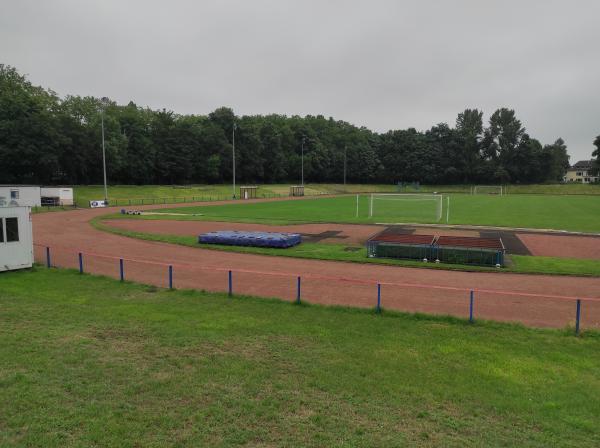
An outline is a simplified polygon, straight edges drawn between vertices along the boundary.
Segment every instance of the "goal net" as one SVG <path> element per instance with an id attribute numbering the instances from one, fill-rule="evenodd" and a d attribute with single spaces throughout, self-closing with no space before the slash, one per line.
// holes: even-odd
<path id="1" fill-rule="evenodd" d="M 432 222 L 440 221 L 442 217 L 442 195 L 434 194 L 372 194 L 370 198 L 369 211 L 369 217 L 372 218 L 384 219 L 396 222 L 407 222 L 411 221 Z"/>
<path id="2" fill-rule="evenodd" d="M 503 186 L 481 185 L 477 186 L 472 187 L 472 194 L 489 194 L 502 195 L 504 194 L 504 190 Z"/>

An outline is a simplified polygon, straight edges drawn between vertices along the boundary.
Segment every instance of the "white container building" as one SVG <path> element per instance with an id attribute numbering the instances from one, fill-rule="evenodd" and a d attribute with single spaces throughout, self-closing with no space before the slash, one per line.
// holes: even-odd
<path id="1" fill-rule="evenodd" d="M 41 193 L 40 191 L 42 205 L 70 206 L 74 204 L 73 188 L 65 187 L 41 187 Z"/>
<path id="2" fill-rule="evenodd" d="M 35 207 L 41 206 L 41 189 L 39 186 L 27 185 L 0 185 L 0 203 L 4 202 L 8 205 L 13 205 Z"/>
<path id="3" fill-rule="evenodd" d="M 31 208 L 26 206 L 0 206 L 0 271 L 6 271 L 27 268 L 31 268 L 34 262 L 33 239 L 31 217 Z"/>

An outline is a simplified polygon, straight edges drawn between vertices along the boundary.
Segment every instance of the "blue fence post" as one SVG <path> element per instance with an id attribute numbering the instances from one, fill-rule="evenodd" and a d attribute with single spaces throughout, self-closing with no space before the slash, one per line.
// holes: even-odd
<path id="1" fill-rule="evenodd" d="M 231 296 L 232 296 L 233 292 L 232 277 L 232 272 L 230 269 L 228 272 L 228 295 Z"/>
<path id="2" fill-rule="evenodd" d="M 579 299 L 577 299 L 576 304 L 576 327 L 575 331 L 576 335 L 579 335 L 580 327 L 581 307 L 581 300 Z"/>
<path id="3" fill-rule="evenodd" d="M 379 282 L 377 285 L 377 304 L 376 311 L 378 314 L 381 313 L 381 285 Z"/>
<path id="4" fill-rule="evenodd" d="M 84 270 L 83 265 L 83 255 L 80 251 L 78 255 L 79 259 L 79 273 L 82 274 L 83 274 Z"/>
<path id="5" fill-rule="evenodd" d="M 470 292 L 470 298 L 469 317 L 469 322 L 472 323 L 474 322 L 474 315 L 473 317 L 474 311 L 474 292 L 472 289 Z"/>
<path id="6" fill-rule="evenodd" d="M 169 289 L 173 289 L 173 267 L 174 266 L 170 265 L 168 267 L 168 275 Z"/>
<path id="7" fill-rule="evenodd" d="M 296 303 L 299 304 L 300 304 L 301 300 L 301 278 L 299 275 L 297 278 L 297 294 Z"/>
<path id="8" fill-rule="evenodd" d="M 124 261 L 122 258 L 119 260 L 120 274 L 120 281 L 124 281 Z"/>
<path id="9" fill-rule="evenodd" d="M 50 247 L 46 247 L 46 260 L 47 268 L 50 268 L 51 266 L 51 262 Z"/>

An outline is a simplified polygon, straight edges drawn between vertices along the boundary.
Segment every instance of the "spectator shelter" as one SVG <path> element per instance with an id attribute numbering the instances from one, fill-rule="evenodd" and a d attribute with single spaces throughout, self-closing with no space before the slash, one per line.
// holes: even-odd
<path id="1" fill-rule="evenodd" d="M 241 186 L 240 189 L 240 198 L 245 200 L 248 199 L 255 199 L 257 196 L 257 186 Z"/>
<path id="2" fill-rule="evenodd" d="M 290 186 L 290 191 L 289 195 L 292 196 L 304 196 L 304 186 L 302 185 L 300 186 Z"/>

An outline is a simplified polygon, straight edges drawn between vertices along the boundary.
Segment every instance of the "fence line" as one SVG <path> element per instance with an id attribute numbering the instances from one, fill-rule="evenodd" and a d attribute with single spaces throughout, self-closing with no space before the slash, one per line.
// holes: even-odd
<path id="1" fill-rule="evenodd" d="M 538 322 L 545 325 L 552 320 L 551 326 L 560 326 L 557 322 L 563 322 L 565 315 L 574 316 L 562 303 L 575 303 L 577 307 L 575 318 L 575 331 L 579 332 L 581 316 L 581 303 L 588 303 L 587 315 L 594 315 L 593 326 L 600 326 L 600 297 L 587 297 L 482 288 L 474 288 L 394 281 L 383 281 L 309 273 L 304 274 L 253 269 L 210 266 L 180 262 L 167 262 L 123 257 L 93 252 L 83 252 L 60 246 L 51 247 L 36 243 L 36 261 L 45 263 L 48 267 L 59 266 L 78 268 L 81 274 L 85 268 L 88 272 L 114 276 L 123 281 L 129 276 L 141 282 L 148 282 L 174 288 L 176 283 L 191 285 L 186 287 L 223 291 L 233 294 L 235 277 L 238 285 L 246 286 L 235 288 L 243 294 L 288 297 L 300 304 L 301 296 L 301 280 L 307 281 L 317 301 L 340 305 L 371 306 L 380 313 L 384 299 L 393 308 L 413 311 L 425 308 L 425 312 L 463 315 L 461 302 L 465 304 L 469 321 L 474 322 L 475 296 L 480 310 L 492 316 L 503 316 L 499 320 Z M 532 308 L 532 302 L 524 302 L 500 300 L 500 296 L 529 298 L 543 300 Z M 292 279 L 289 283 L 273 282 L 261 283 L 260 279 L 270 278 Z M 409 295 L 411 288 L 429 291 L 418 296 Z M 209 274 L 224 274 L 221 280 Z M 514 311 L 520 308 L 527 312 L 519 314 Z M 444 291 L 445 295 L 435 295 L 435 291 Z M 193 275 L 204 271 L 208 276 Z M 161 269 L 152 271 L 152 266 Z M 386 298 L 382 295 L 385 286 Z M 176 277 L 178 271 L 184 273 Z M 372 293 L 372 299 L 367 298 Z"/>
<path id="2" fill-rule="evenodd" d="M 143 198 L 117 198 L 109 199 L 109 204 L 113 206 L 152 205 L 167 204 L 175 204 L 201 202 L 210 202 L 230 200 L 233 198 L 227 195 L 214 194 L 216 195 L 198 196 L 187 196 L 165 197 Z M 263 193 L 256 199 L 280 198 L 285 196 L 284 195 L 273 193 Z"/>
<path id="3" fill-rule="evenodd" d="M 600 297 L 571 296 L 522 292 L 518 291 L 447 286 L 405 282 L 397 282 L 381 281 L 373 279 L 360 279 L 338 276 L 330 276 L 318 274 L 304 274 L 301 278 L 308 279 L 343 282 L 356 284 L 389 286 L 465 292 L 471 292 L 503 295 L 528 297 L 535 298 L 544 298 L 574 301 L 579 300 L 596 302 L 600 302 Z M 180 262 L 176 263 L 162 262 L 115 256 L 93 252 L 77 252 L 73 249 L 62 246 L 52 246 L 55 248 L 59 247 L 65 250 L 73 250 L 75 254 L 87 255 L 102 258 L 144 264 L 151 264 L 166 267 L 172 266 L 186 269 L 210 271 L 239 273 L 296 278 L 298 274 L 292 273 L 269 271 L 265 271 L 240 268 L 234 269 L 216 266 L 209 266 L 185 263 Z M 51 247 L 41 244 L 36 243 L 35 246 L 44 248 L 50 252 Z"/>

